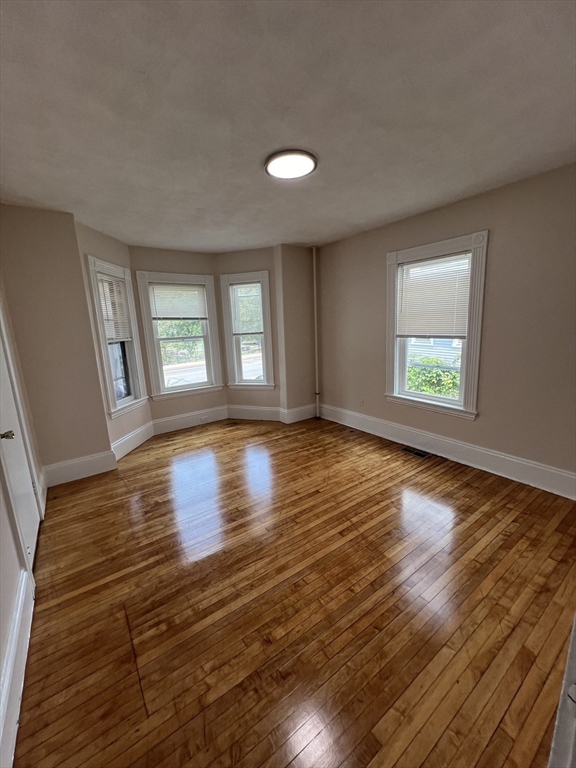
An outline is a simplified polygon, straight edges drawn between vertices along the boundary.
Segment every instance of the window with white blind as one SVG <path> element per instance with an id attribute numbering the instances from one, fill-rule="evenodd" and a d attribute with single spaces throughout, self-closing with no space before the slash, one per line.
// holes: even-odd
<path id="1" fill-rule="evenodd" d="M 274 388 L 268 271 L 263 272 L 223 275 L 221 281 L 227 352 L 229 385 L 232 388 Z"/>
<path id="2" fill-rule="evenodd" d="M 211 276 L 187 275 L 164 273 L 137 272 L 154 397 L 162 397 L 222 387 L 221 370 L 218 346 L 218 335 L 213 280 Z"/>
<path id="3" fill-rule="evenodd" d="M 474 418 L 476 414 L 484 276 L 488 231 L 388 254 L 387 283 L 387 399 Z"/>
<path id="4" fill-rule="evenodd" d="M 103 373 L 103 382 L 111 415 L 116 416 L 128 409 L 137 406 L 146 396 L 130 275 L 130 270 L 89 257 L 89 264 L 99 345 L 101 354 L 101 369 Z"/>

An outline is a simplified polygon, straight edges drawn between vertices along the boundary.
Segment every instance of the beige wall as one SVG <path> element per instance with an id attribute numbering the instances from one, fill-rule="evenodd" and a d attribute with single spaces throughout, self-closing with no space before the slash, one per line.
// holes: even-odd
<path id="1" fill-rule="evenodd" d="M 129 247 L 115 239 L 78 222 L 69 214 L 8 206 L 5 213 L 4 241 L 7 255 L 7 293 L 17 307 L 17 347 L 27 363 L 25 382 L 32 392 L 33 414 L 40 413 L 39 440 L 43 465 L 76 458 L 109 449 L 110 445 L 152 421 L 230 405 L 294 408 L 313 403 L 312 275 L 310 249 L 282 246 L 218 254 L 207 254 L 156 248 Z M 147 390 L 151 391 L 136 275 L 138 270 L 192 274 L 214 275 L 222 363 L 225 382 L 227 368 L 219 275 L 267 270 L 270 278 L 275 390 L 230 390 L 225 387 L 219 392 L 197 393 L 149 400 L 138 408 L 113 418 L 107 413 L 99 347 L 90 325 L 95 322 L 87 266 L 88 255 L 132 270 L 134 288 Z M 50 303 L 51 287 L 59 282 L 70 294 L 65 311 L 54 314 L 51 305 L 40 337 L 26 323 L 26 310 L 19 297 L 26 292 L 28 281 L 39 287 L 29 294 L 31 306 L 38 300 Z M 73 363 L 56 363 L 57 351 L 67 349 L 67 344 L 81 350 L 82 367 L 73 372 L 83 390 L 71 400 L 75 407 L 90 400 L 92 404 L 81 418 L 77 409 L 73 418 L 67 410 L 67 394 L 55 399 L 55 393 L 70 374 L 67 370 Z M 66 437 L 60 426 L 55 434 L 54 403 L 63 410 L 61 424 L 97 423 L 100 442 L 91 439 L 84 429 L 78 435 L 76 429 Z M 51 389 L 46 389 L 44 377 L 34 363 L 40 348 L 49 361 L 54 381 Z M 108 440 L 102 441 L 102 422 L 106 427 Z M 26 272 L 18 269 L 24 263 Z"/>
<path id="2" fill-rule="evenodd" d="M 282 295 L 281 306 L 281 321 L 279 311 L 279 323 L 282 327 L 283 341 L 279 346 L 283 348 L 284 368 L 282 385 L 284 389 L 282 407 L 290 409 L 311 405 L 315 402 L 314 333 L 312 252 L 310 248 L 287 245 L 281 245 L 276 250 L 277 261 L 281 266 L 281 276 L 280 287 Z"/>
<path id="3" fill-rule="evenodd" d="M 0 210 L 1 274 L 9 313 L 42 464 L 48 465 L 110 450 L 110 445 L 85 292 L 74 220 L 72 214 L 14 206 L 1 205 Z"/>
<path id="4" fill-rule="evenodd" d="M 575 375 L 575 166 L 568 166 L 321 248 L 321 386 L 323 403 L 571 471 L 576 460 Z M 466 234 L 483 229 L 489 229 L 478 404 L 479 417 L 472 421 L 389 402 L 385 400 L 386 276 L 386 253 Z"/>
<path id="5" fill-rule="evenodd" d="M 130 265 L 133 270 L 165 272 L 188 274 L 199 274 L 203 275 L 216 273 L 216 255 L 195 252 L 135 246 L 130 246 L 129 250 L 130 256 Z"/>
<path id="6" fill-rule="evenodd" d="M 89 255 L 94 257 L 125 268 L 130 268 L 130 252 L 129 247 L 120 241 L 112 237 L 97 231 L 88 226 L 76 221 L 75 224 L 80 254 L 83 262 L 86 262 L 86 257 Z"/>
<path id="7" fill-rule="evenodd" d="M 575 295 L 574 166 L 557 170 L 321 248 L 320 260 L 321 402 L 570 471 L 575 459 L 574 345 Z M 51 464 L 109 450 L 110 444 L 151 421 L 232 404 L 293 409 L 314 403 L 314 359 L 311 249 L 289 246 L 214 254 L 128 246 L 74 221 L 71 214 L 12 206 L 1 206 L 2 277 L 42 465 Z M 133 269 L 134 287 L 136 270 L 214 275 L 223 368 L 226 373 L 219 275 L 268 269 L 270 277 L 275 390 L 200 393 L 152 401 L 113 420 L 107 417 L 99 376 L 83 273 L 87 254 Z M 485 229 L 490 229 L 477 420 L 470 421 L 389 402 L 385 399 L 385 333 L 386 253 Z M 138 291 L 134 290 L 143 342 Z M 148 379 L 147 351 L 142 343 L 145 371 Z"/>
<path id="8" fill-rule="evenodd" d="M 84 276 L 87 301 L 92 310 L 91 315 L 95 352 L 99 365 L 100 380 L 103 393 L 105 389 L 105 381 L 100 358 L 100 349 L 97 339 L 96 321 L 92 302 L 87 257 L 91 256 L 106 262 L 130 269 L 130 252 L 128 246 L 112 237 L 108 236 L 76 221 L 76 229 L 82 267 Z M 147 401 L 137 408 L 112 418 L 106 410 L 107 425 L 110 441 L 114 443 L 134 431 L 148 424 L 151 420 L 150 403 Z M 136 285 L 134 281 L 134 290 L 136 293 Z"/>

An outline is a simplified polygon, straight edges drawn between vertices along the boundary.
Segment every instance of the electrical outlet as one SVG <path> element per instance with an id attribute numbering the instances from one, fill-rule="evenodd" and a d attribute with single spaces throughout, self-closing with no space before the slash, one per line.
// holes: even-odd
<path id="1" fill-rule="evenodd" d="M 205 415 L 203 416 L 201 416 L 201 423 L 206 423 L 208 421 L 208 417 Z"/>
<path id="2" fill-rule="evenodd" d="M 364 406 L 364 398 L 361 398 L 359 402 L 360 407 L 361 406 Z"/>

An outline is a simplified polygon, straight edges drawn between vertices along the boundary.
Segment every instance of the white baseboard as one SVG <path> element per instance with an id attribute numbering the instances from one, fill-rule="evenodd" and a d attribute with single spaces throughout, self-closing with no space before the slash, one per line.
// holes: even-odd
<path id="1" fill-rule="evenodd" d="M 291 409 L 279 409 L 279 420 L 286 424 L 290 424 L 316 417 L 316 408 L 315 404 L 308 405 Z"/>
<path id="2" fill-rule="evenodd" d="M 228 405 L 228 418 L 234 419 L 255 420 L 265 420 L 280 421 L 280 409 L 277 407 L 266 407 L 242 405 Z"/>
<path id="3" fill-rule="evenodd" d="M 462 442 L 343 409 L 327 405 L 321 405 L 321 417 L 402 444 L 409 445 L 472 467 L 484 470 L 572 499 L 576 499 L 576 473 L 571 472 L 485 448 Z"/>
<path id="4" fill-rule="evenodd" d="M 288 424 L 315 417 L 315 404 L 293 409 L 283 409 L 276 407 L 270 407 L 239 405 L 228 405 L 160 419 L 153 421 L 154 434 L 161 434 L 172 431 L 193 427 L 202 424 L 226 419 L 263 420 L 280 421 Z M 114 449 L 120 441 L 112 445 Z"/>
<path id="5" fill-rule="evenodd" d="M 116 469 L 117 465 L 116 458 L 113 451 L 108 451 L 50 465 L 44 467 L 47 487 L 53 486 Z"/>
<path id="6" fill-rule="evenodd" d="M 155 436 L 156 435 L 188 428 L 202 424 L 216 421 L 226 419 L 228 415 L 226 406 L 222 406 L 216 408 L 201 410 L 186 414 L 157 419 L 152 422 Z"/>
<path id="7" fill-rule="evenodd" d="M 289 424 L 315 417 L 316 413 L 315 404 L 305 406 L 292 409 L 287 409 L 276 407 L 266 407 L 254 406 L 232 405 L 228 405 L 228 417 L 234 419 L 279 421 L 286 424 Z"/>
<path id="8" fill-rule="evenodd" d="M 270 407 L 231 405 L 197 411 L 190 413 L 157 419 L 124 436 L 112 444 L 112 451 L 106 452 L 43 467 L 47 487 L 49 487 L 115 469 L 117 466 L 116 462 L 153 436 L 230 418 L 234 419 L 279 421 L 288 424 L 315 417 L 315 404 L 293 409 L 283 409 L 276 407 Z"/>
<path id="9" fill-rule="evenodd" d="M 9 629 L 7 644 L 0 675 L 0 767 L 7 768 L 12 766 L 16 741 L 26 662 L 33 614 L 34 596 L 32 581 L 27 572 L 23 570 L 20 576 L 17 595 Z"/>
<path id="10" fill-rule="evenodd" d="M 143 426 L 133 431 L 112 443 L 112 449 L 115 455 L 117 461 L 148 440 L 155 435 L 153 422 L 149 422 Z"/>

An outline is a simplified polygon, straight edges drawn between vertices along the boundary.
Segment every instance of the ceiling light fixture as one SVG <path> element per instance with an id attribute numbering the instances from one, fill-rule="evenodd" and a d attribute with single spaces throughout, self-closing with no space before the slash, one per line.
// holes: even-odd
<path id="1" fill-rule="evenodd" d="M 268 174 L 276 178 L 283 179 L 294 179 L 303 177 L 311 174 L 317 168 L 317 160 L 311 153 L 301 150 L 293 150 L 295 149 L 277 152 L 269 156 L 265 163 L 265 169 Z"/>

